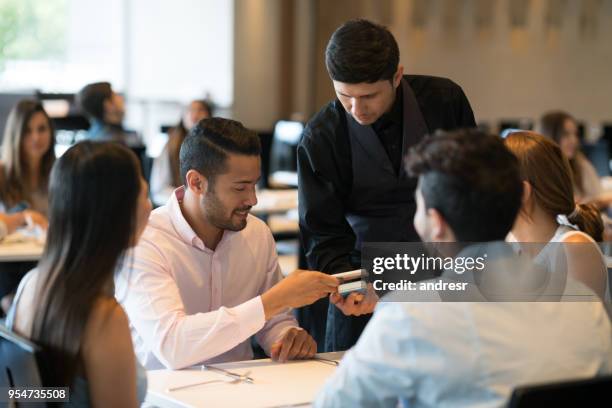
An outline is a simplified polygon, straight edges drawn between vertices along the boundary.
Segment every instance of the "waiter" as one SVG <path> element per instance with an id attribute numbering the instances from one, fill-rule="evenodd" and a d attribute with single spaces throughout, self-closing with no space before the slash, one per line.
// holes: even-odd
<path id="1" fill-rule="evenodd" d="M 365 242 L 395 242 L 420 241 L 412 223 L 416 206 L 414 198 L 417 180 L 407 176 L 401 163 L 410 148 L 426 135 L 440 129 L 475 127 L 474 115 L 466 96 L 458 85 L 446 78 L 404 74 L 403 66 L 399 64 L 399 49 L 393 35 L 384 27 L 362 19 L 346 22 L 333 33 L 326 48 L 326 66 L 333 83 L 337 98 L 326 105 L 308 122 L 298 147 L 298 176 L 300 229 L 309 268 L 330 273 L 337 273 L 360 268 L 361 245 Z M 307 327 L 317 341 L 320 351 L 346 350 L 355 343 L 370 316 L 347 316 L 324 299 L 298 312 L 300 324 Z"/>

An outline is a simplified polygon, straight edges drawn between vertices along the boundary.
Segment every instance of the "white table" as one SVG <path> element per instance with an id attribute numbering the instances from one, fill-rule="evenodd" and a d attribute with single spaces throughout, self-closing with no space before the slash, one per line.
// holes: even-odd
<path id="1" fill-rule="evenodd" d="M 273 187 L 288 187 L 286 186 L 297 188 L 298 184 L 298 177 L 297 172 L 281 171 L 276 171 L 270 175 L 269 180 L 269 185 Z"/>
<path id="2" fill-rule="evenodd" d="M 285 213 L 298 208 L 298 193 L 297 189 L 272 190 L 268 189 L 258 190 L 257 195 L 258 204 L 254 206 L 251 210 L 253 214 L 274 214 Z"/>
<path id="3" fill-rule="evenodd" d="M 35 238 L 31 236 L 25 235 L 20 232 L 16 232 L 9 235 L 0 242 L 0 262 L 21 262 L 38 261 L 42 256 L 44 245 L 43 241 Z"/>
<path id="4" fill-rule="evenodd" d="M 199 368 L 175 371 L 167 370 L 156 370 L 148 371 L 148 390 L 146 403 L 164 408 L 191 407 L 258 407 L 309 406 L 328 377 L 332 375 L 336 368 L 334 365 L 316 360 L 292 361 L 282 364 L 267 359 L 266 359 L 213 365 L 240 374 L 248 373 L 254 380 L 254 384 L 229 382 L 225 375 L 210 371 L 203 371 Z M 222 380 L 217 382 L 200 385 L 170 392 L 169 388 L 210 380 Z M 339 361 L 343 353 L 323 353 L 317 356 Z"/>

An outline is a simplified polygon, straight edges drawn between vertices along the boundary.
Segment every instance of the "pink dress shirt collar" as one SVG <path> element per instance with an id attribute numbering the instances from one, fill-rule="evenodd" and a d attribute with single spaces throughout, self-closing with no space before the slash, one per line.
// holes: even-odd
<path id="1" fill-rule="evenodd" d="M 186 243 L 205 252 L 213 252 L 215 251 L 207 247 L 202 240 L 196 233 L 183 215 L 180 203 L 182 202 L 185 194 L 185 187 L 181 186 L 174 190 L 167 203 L 168 211 L 171 223 L 181 239 Z M 217 246 L 217 249 L 228 241 L 236 232 L 226 230 L 223 233 L 222 239 Z"/>

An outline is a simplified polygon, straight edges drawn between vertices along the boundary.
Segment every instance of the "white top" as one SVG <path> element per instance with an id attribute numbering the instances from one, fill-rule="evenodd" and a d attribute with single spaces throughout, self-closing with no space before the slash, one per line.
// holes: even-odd
<path id="1" fill-rule="evenodd" d="M 565 251 L 557 252 L 559 248 L 564 249 L 562 245 L 559 245 L 571 236 L 576 234 L 591 242 L 599 255 L 599 259 L 593 261 L 602 275 L 605 283 L 604 301 L 609 303 L 611 300 L 610 286 L 608 280 L 608 272 L 605 257 L 596 241 L 587 234 L 573 228 L 569 226 L 560 224 L 551 238 L 534 259 L 534 263 L 547 267 L 550 271 L 561 272 L 556 274 L 555 278 L 559 279 L 567 280 L 567 284 L 563 292 L 565 297 L 584 292 L 584 285 L 577 285 L 577 280 L 573 279 L 567 279 L 568 265 L 565 259 L 566 255 Z M 515 236 L 510 232 L 507 237 L 507 242 L 518 242 Z M 560 222 L 561 218 L 557 217 L 557 221 Z"/>
<path id="2" fill-rule="evenodd" d="M 604 279 L 605 284 L 604 301 L 609 303 L 611 301 L 610 286 L 608 280 L 608 273 L 605 258 L 598 244 L 592 237 L 585 233 L 565 225 L 559 225 L 553 236 L 549 242 L 535 258 L 534 262 L 549 263 L 554 270 L 563 270 L 567 271 L 567 264 L 565 261 L 565 251 L 562 252 L 562 256 L 554 252 L 560 248 L 563 249 L 563 247 L 557 244 L 564 242 L 572 236 L 578 235 L 592 244 L 599 256 L 599 260 L 593 260 Z M 566 295 L 571 291 L 577 292 L 581 289 L 569 286 L 566 290 Z M 568 282 L 568 287 L 572 282 L 571 278 Z"/>
<path id="3" fill-rule="evenodd" d="M 382 301 L 355 347 L 346 353 L 338 369 L 320 392 L 315 402 L 315 407 L 396 407 L 398 403 L 402 406 L 419 407 L 499 407 L 505 405 L 514 387 L 521 385 L 590 377 L 612 372 L 612 348 L 610 323 L 601 302 L 565 303 L 561 302 L 505 303 L 392 303 Z"/>
<path id="4" fill-rule="evenodd" d="M 259 219 L 249 215 L 246 228 L 237 232 L 225 231 L 215 251 L 208 249 L 183 217 L 179 203 L 184 193 L 183 188 L 178 188 L 166 205 L 153 211 L 142 237 L 132 256 L 126 259 L 128 266 L 116 277 L 116 298 L 123 304 L 132 325 L 135 351 L 142 364 L 148 369 L 165 368 L 177 369 L 201 363 L 247 360 L 254 357 L 249 339 L 253 334 L 267 353 L 272 345 L 288 327 L 297 327 L 297 323 L 289 311 L 280 314 L 266 322 L 260 295 L 282 279 L 273 237 L 267 226 Z"/>

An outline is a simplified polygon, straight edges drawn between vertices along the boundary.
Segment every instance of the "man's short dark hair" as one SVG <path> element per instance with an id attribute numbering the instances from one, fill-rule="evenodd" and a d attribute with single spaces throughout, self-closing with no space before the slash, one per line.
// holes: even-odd
<path id="1" fill-rule="evenodd" d="M 503 240 L 511 229 L 521 205 L 522 185 L 518 160 L 505 146 L 501 138 L 475 129 L 467 129 L 450 132 L 438 133 L 425 139 L 411 150 L 406 160 L 406 169 L 411 176 L 420 176 L 420 189 L 427 208 L 434 208 L 440 212 L 453 231 L 457 240 L 464 242 L 479 242 Z"/>
<path id="2" fill-rule="evenodd" d="M 347 83 L 372 83 L 382 80 L 392 80 L 399 64 L 399 50 L 396 40 L 387 28 L 364 19 L 358 19 L 346 22 L 333 33 L 328 43 L 325 54 L 327 70 L 332 80 Z"/>
<path id="3" fill-rule="evenodd" d="M 77 103 L 81 109 L 88 117 L 103 121 L 104 117 L 104 101 L 112 97 L 112 88 L 110 83 L 106 82 L 99 82 L 86 85 L 77 95 Z"/>
<path id="4" fill-rule="evenodd" d="M 216 175 L 224 173 L 227 169 L 226 162 L 229 153 L 235 153 L 245 155 L 258 156 L 261 152 L 260 137 L 254 132 L 244 127 L 240 122 L 228 119 L 218 118 L 206 118 L 193 127 L 181 145 L 179 157 L 181 178 L 185 184 L 187 171 L 192 169 L 196 170 L 208 179 L 212 184 Z"/>

